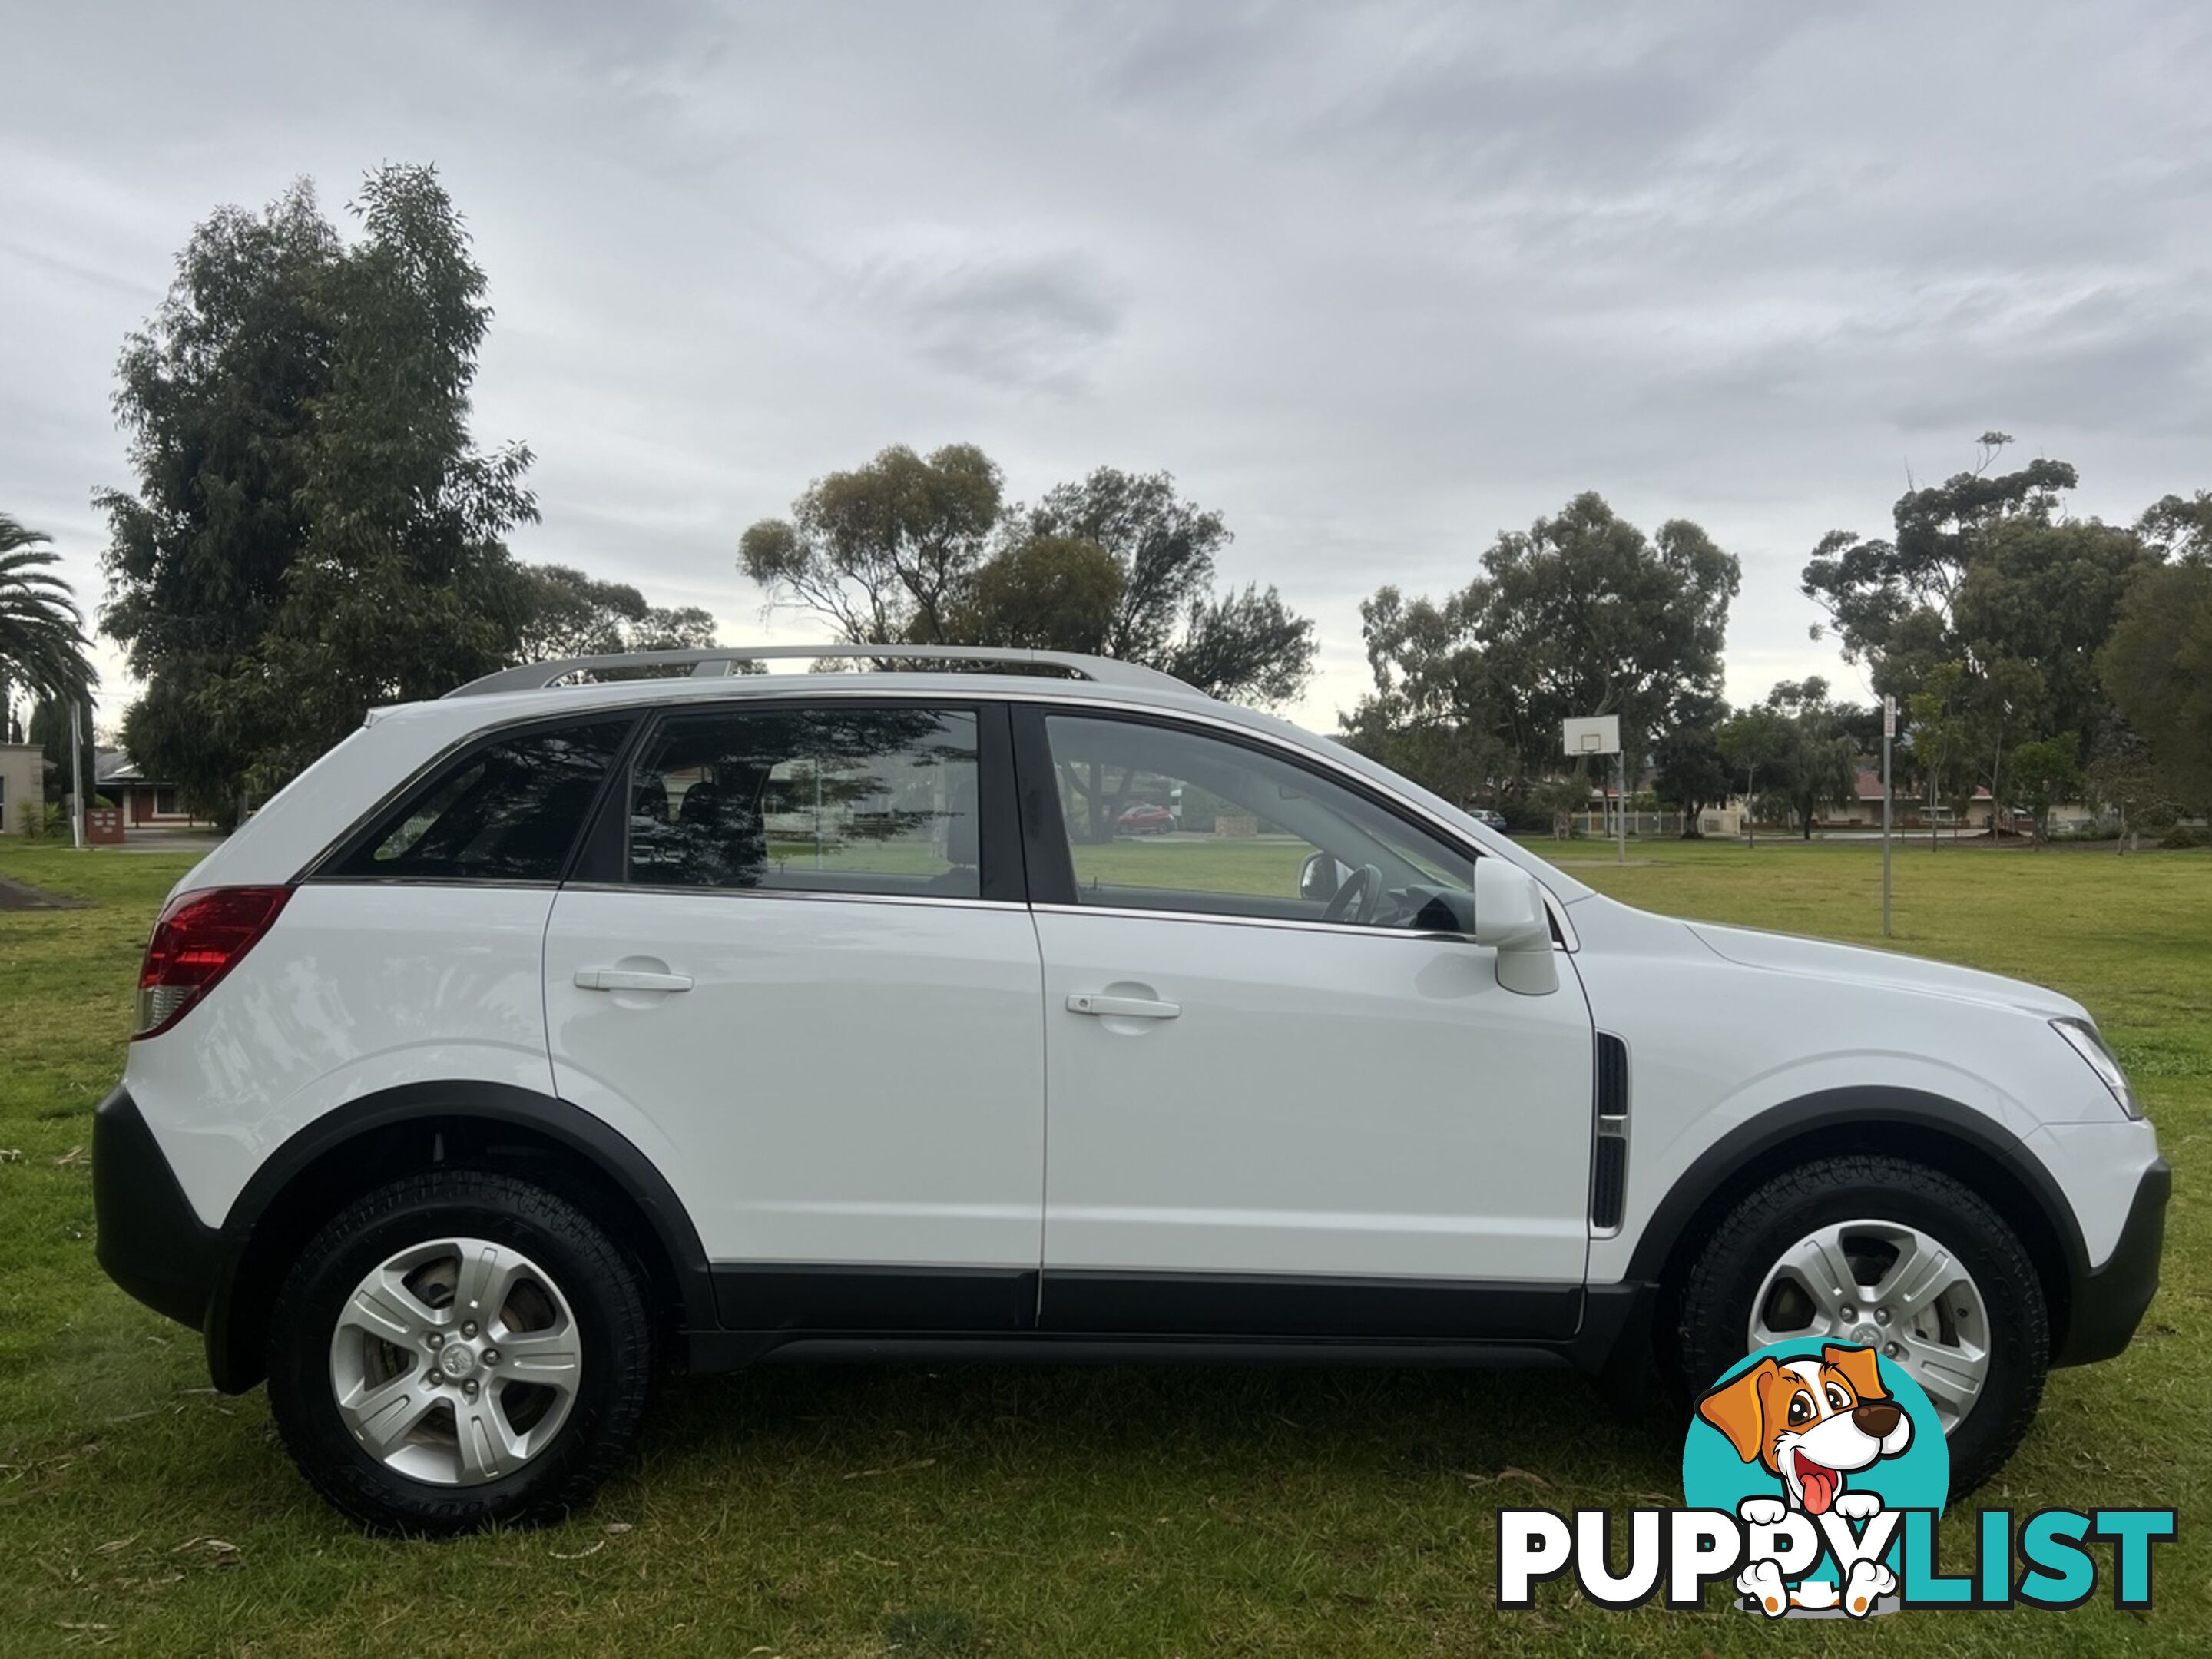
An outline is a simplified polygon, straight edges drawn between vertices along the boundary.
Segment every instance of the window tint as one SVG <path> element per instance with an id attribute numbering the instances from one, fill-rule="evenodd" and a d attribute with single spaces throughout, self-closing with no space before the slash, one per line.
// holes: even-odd
<path id="1" fill-rule="evenodd" d="M 1045 720 L 1079 903 L 1450 931 L 1465 924 L 1473 883 L 1473 859 L 1350 789 L 1258 750 L 1178 729 L 1107 719 L 1053 715 Z"/>
<path id="2" fill-rule="evenodd" d="M 556 881 L 606 771 L 629 727 L 628 720 L 612 720 L 502 738 L 462 757 L 392 813 L 335 873 L 352 877 L 530 881 Z"/>
<path id="3" fill-rule="evenodd" d="M 669 717 L 641 750 L 631 781 L 628 878 L 634 883 L 662 885 L 974 897 L 978 896 L 977 720 L 974 713 L 909 708 L 720 711 Z"/>

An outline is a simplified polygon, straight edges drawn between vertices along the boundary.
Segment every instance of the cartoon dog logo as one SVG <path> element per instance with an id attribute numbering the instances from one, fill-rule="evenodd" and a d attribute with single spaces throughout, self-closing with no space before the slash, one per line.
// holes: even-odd
<path id="1" fill-rule="evenodd" d="M 1881 1511 L 1881 1499 L 1875 1492 L 1846 1492 L 1846 1476 L 1904 1452 L 1912 1440 L 1912 1421 L 1882 1384 L 1874 1349 L 1828 1345 L 1818 1358 L 1781 1362 L 1767 1357 L 1698 1401 L 1698 1415 L 1727 1437 L 1740 1459 L 1761 1465 L 1781 1482 L 1781 1498 L 1752 1498 L 1739 1505 L 1740 1518 L 1753 1525 L 1779 1523 L 1793 1508 L 1815 1518 L 1832 1510 L 1848 1521 L 1864 1522 Z M 1847 1614 L 1863 1616 L 1879 1596 L 1895 1590 L 1895 1574 L 1876 1560 L 1855 1563 L 1841 1588 L 1814 1579 L 1786 1590 L 1775 1562 L 1764 1559 L 1744 1568 L 1735 1587 L 1771 1617 L 1791 1609 L 1821 1610 L 1840 1606 Z"/>

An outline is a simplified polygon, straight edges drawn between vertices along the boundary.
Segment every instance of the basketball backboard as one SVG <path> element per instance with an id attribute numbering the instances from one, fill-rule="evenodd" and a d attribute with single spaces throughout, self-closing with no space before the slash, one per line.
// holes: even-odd
<path id="1" fill-rule="evenodd" d="M 1563 721 L 1563 747 L 1568 756 L 1620 753 L 1621 749 L 1619 715 L 1613 714 L 1571 718 Z"/>

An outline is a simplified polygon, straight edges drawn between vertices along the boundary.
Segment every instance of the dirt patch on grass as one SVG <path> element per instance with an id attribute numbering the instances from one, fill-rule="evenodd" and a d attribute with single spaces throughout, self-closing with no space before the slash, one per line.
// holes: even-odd
<path id="1" fill-rule="evenodd" d="M 52 894 L 0 875 L 0 912 L 90 908 L 89 901 Z"/>

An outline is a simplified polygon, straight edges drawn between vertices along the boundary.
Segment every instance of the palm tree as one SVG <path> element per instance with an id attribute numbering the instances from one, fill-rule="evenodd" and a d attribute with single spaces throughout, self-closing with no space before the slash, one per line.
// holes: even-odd
<path id="1" fill-rule="evenodd" d="M 49 538 L 0 513 L 0 685 L 20 683 L 36 698 L 69 700 L 84 697 L 95 677 L 89 662 L 82 617 L 67 583 L 51 570 L 59 556 L 46 546 Z"/>

